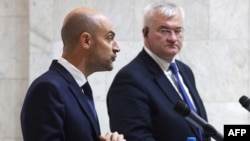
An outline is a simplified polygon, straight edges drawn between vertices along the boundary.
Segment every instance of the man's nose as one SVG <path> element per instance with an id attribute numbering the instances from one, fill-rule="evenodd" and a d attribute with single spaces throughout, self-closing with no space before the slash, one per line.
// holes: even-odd
<path id="1" fill-rule="evenodd" d="M 112 47 L 115 52 L 120 52 L 120 48 L 117 42 L 115 40 L 112 44 Z"/>
<path id="2" fill-rule="evenodd" d="M 173 41 L 177 41 L 177 36 L 174 31 L 172 31 L 168 33 L 170 34 L 167 36 L 167 38 L 168 40 Z"/>

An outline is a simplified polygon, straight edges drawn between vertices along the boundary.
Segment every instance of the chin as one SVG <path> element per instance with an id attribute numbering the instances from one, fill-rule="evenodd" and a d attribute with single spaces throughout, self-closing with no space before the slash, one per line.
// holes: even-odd
<path id="1" fill-rule="evenodd" d="M 113 70 L 113 65 L 111 64 L 109 65 L 108 65 L 104 67 L 103 66 L 103 71 L 109 71 Z"/>
<path id="2" fill-rule="evenodd" d="M 108 71 L 109 71 L 113 70 L 113 66 L 111 64 L 108 69 Z"/>

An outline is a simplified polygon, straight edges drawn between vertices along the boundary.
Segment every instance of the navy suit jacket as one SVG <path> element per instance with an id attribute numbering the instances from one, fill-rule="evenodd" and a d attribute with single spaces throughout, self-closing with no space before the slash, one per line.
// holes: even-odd
<path id="1" fill-rule="evenodd" d="M 61 65 L 54 59 L 48 71 L 40 76 L 33 82 L 28 90 L 27 94 L 24 101 L 21 113 L 21 124 L 23 136 L 24 141 L 98 141 L 100 134 L 99 124 L 91 110 L 86 100 L 86 97 L 70 73 Z"/>
<path id="2" fill-rule="evenodd" d="M 192 136 L 196 137 L 198 141 L 199 141 L 199 136 L 197 128 L 182 117 L 173 110 L 175 103 L 181 99 L 173 86 L 156 62 L 143 50 L 142 50 L 136 58 L 118 72 L 113 81 L 107 95 L 107 102 L 108 112 L 110 119 L 110 125 L 111 131 L 117 131 L 120 133 L 124 134 L 127 141 L 186 141 L 187 137 Z M 180 61 L 176 60 L 177 65 L 186 85 L 188 87 L 195 104 L 197 107 L 199 115 L 204 119 L 207 120 L 206 112 L 202 101 L 198 93 L 195 83 L 194 75 L 189 67 Z"/>

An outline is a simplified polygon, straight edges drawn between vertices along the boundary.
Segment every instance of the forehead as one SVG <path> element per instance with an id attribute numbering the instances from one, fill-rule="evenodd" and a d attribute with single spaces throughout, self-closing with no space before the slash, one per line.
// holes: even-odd
<path id="1" fill-rule="evenodd" d="M 114 28 L 112 23 L 111 20 L 106 17 L 102 15 L 100 15 L 96 17 L 96 19 L 98 26 L 100 29 L 100 30 L 107 31 L 105 32 L 110 31 L 114 31 Z"/>

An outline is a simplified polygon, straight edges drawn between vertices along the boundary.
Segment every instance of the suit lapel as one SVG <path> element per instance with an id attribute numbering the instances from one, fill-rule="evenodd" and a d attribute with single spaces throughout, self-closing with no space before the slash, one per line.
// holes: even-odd
<path id="1" fill-rule="evenodd" d="M 167 98 L 173 103 L 173 105 L 177 102 L 175 101 L 181 100 L 180 96 L 178 94 L 175 89 L 172 85 L 171 83 L 165 75 L 164 73 L 156 62 L 147 54 L 145 50 L 142 50 L 141 54 L 140 52 L 140 56 L 146 63 L 146 65 L 149 70 L 152 74 L 151 74 L 155 79 L 156 82 L 160 88 L 164 93 Z"/>
<path id="2" fill-rule="evenodd" d="M 74 95 L 75 95 L 76 99 L 80 104 L 82 109 L 86 114 L 91 122 L 93 126 L 94 127 L 97 134 L 97 136 L 100 132 L 98 119 L 97 116 L 98 115 L 94 115 L 91 109 L 89 104 L 88 103 L 86 95 L 84 95 L 80 88 L 79 89 L 78 84 L 76 88 L 75 85 L 70 85 L 69 87 Z"/>
<path id="3" fill-rule="evenodd" d="M 177 101 L 182 100 L 179 95 L 176 91 L 172 84 L 165 75 L 162 71 L 157 63 L 143 50 L 140 54 L 141 57 L 147 62 L 147 66 L 149 70 L 155 78 L 155 80 L 158 85 L 163 91 L 165 95 L 173 104 L 174 106 Z M 192 124 L 187 121 L 186 122 L 191 126 L 189 126 L 192 131 L 198 136 L 199 136 L 198 130 Z M 190 92 L 193 94 L 192 88 L 193 90 L 192 84 L 189 82 L 188 81 L 187 87 L 192 90 Z M 185 76 L 183 76 L 185 80 L 188 80 L 187 76 L 183 75 Z M 196 101 L 198 100 L 194 98 L 194 101 Z M 196 97 L 195 95 L 194 97 Z"/>
<path id="4" fill-rule="evenodd" d="M 188 74 L 184 73 L 186 72 L 182 70 L 184 69 L 181 69 L 181 67 L 179 67 L 180 69 L 180 73 L 182 77 L 185 84 L 188 88 L 194 102 L 196 106 L 198 113 L 199 114 L 201 110 L 199 106 L 201 104 L 199 98 L 199 96 L 195 89 L 197 89 L 193 86 L 192 82 L 191 82 L 189 77 Z"/>
<path id="5" fill-rule="evenodd" d="M 178 65 L 180 73 L 186 86 L 187 86 L 192 97 L 193 101 L 194 102 L 197 109 L 197 113 L 200 117 L 200 114 L 199 114 L 201 110 L 200 108 L 202 107 L 198 106 L 202 104 L 201 102 L 200 104 L 199 96 L 196 90 L 196 88 L 195 88 L 190 80 L 190 79 L 187 73 L 182 69 L 181 65 Z M 197 136 L 200 136 L 198 132 L 197 128 L 193 128 L 193 126 L 191 126 L 192 130 L 195 132 Z M 177 61 L 176 63 L 178 63 Z"/>
<path id="6" fill-rule="evenodd" d="M 170 102 L 171 100 L 174 106 L 175 104 L 175 102 L 178 101 L 182 100 L 179 95 L 174 88 L 171 83 L 166 77 L 164 74 L 162 77 L 156 78 L 156 81 L 161 89 L 163 90 L 165 94 L 170 100 Z M 196 134 L 197 134 L 198 137 L 199 135 L 200 134 L 196 131 L 198 131 L 196 127 L 195 129 L 194 126 L 190 123 L 187 121 L 190 126 L 191 130 Z"/>
<path id="7" fill-rule="evenodd" d="M 176 101 L 177 101 L 181 100 L 180 96 L 178 94 L 175 89 L 172 85 L 171 83 L 164 74 L 163 72 L 162 75 L 160 77 L 156 78 L 155 79 L 160 88 L 161 89 L 162 89 L 164 93 L 169 99 L 173 104 L 174 105 Z"/>
<path id="8" fill-rule="evenodd" d="M 72 76 L 62 65 L 57 62 L 57 60 L 54 60 L 51 65 L 50 69 L 52 69 L 56 71 L 61 74 L 64 78 L 69 84 L 69 88 L 72 93 L 75 97 L 76 99 L 80 104 L 80 106 L 82 110 L 87 116 L 94 128 L 97 135 L 100 135 L 100 129 L 98 120 L 91 110 L 91 109 L 86 99 L 86 97 L 83 93 L 81 89 L 78 85 L 77 83 Z"/>

